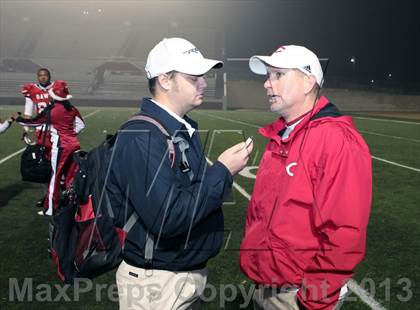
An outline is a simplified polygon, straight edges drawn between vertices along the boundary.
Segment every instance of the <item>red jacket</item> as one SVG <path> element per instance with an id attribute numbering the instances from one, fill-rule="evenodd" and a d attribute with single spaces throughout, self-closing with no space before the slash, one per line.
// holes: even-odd
<path id="1" fill-rule="evenodd" d="M 59 137 L 61 147 L 80 147 L 77 135 L 85 126 L 83 119 L 76 107 L 72 106 L 71 110 L 66 109 L 63 103 L 57 101 L 54 105 L 50 105 L 34 118 L 26 119 L 22 117 L 19 117 L 15 120 L 22 125 L 33 126 L 38 126 L 46 124 L 48 121 L 48 114 L 49 116 L 49 129 L 52 137 L 56 139 Z"/>
<path id="2" fill-rule="evenodd" d="M 240 264 L 244 273 L 256 283 L 273 286 L 291 285 L 299 288 L 298 300 L 308 309 L 332 309 L 338 300 L 340 289 L 348 278 L 352 277 L 355 266 L 363 259 L 365 252 L 366 231 L 371 207 L 372 180 L 371 157 L 367 145 L 353 124 L 351 117 L 341 115 L 334 105 L 330 104 L 326 97 L 320 97 L 312 113 L 308 114 L 296 127 L 284 142 L 278 133 L 285 128 L 285 121 L 281 118 L 258 132 L 269 139 L 259 167 L 252 197 L 247 212 L 245 231 L 240 254 Z"/>

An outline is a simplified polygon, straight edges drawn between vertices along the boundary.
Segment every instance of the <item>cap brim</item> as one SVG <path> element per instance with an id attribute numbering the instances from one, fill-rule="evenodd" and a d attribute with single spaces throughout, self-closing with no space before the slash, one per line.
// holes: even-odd
<path id="1" fill-rule="evenodd" d="M 252 56 L 249 61 L 249 66 L 251 71 L 256 74 L 261 75 L 266 75 L 267 73 L 267 69 L 266 67 L 268 63 L 269 65 L 270 56 L 265 56 L 255 55 L 257 56 Z"/>
<path id="2" fill-rule="evenodd" d="M 180 64 L 176 70 L 176 71 L 192 75 L 202 75 L 213 69 L 223 68 L 223 62 L 221 61 L 209 59 L 202 59 L 202 60 L 194 62 L 189 62 L 185 64 Z"/>
<path id="3" fill-rule="evenodd" d="M 285 68 L 292 69 L 296 67 L 292 67 L 286 63 L 284 63 L 276 59 L 271 56 L 265 56 L 255 55 L 257 56 L 252 56 L 249 61 L 249 66 L 252 72 L 253 72 L 260 75 L 266 75 L 267 73 L 267 66 L 269 66 L 277 68 Z"/>

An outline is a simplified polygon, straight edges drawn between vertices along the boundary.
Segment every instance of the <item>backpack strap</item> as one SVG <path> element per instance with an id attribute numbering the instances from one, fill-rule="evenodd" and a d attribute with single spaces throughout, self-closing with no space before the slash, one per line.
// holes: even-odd
<path id="1" fill-rule="evenodd" d="M 188 174 L 190 181 L 192 181 L 194 174 L 189 164 L 186 154 L 186 150 L 189 149 L 189 145 L 187 141 L 181 137 L 172 137 L 173 142 L 174 144 L 178 144 L 179 149 L 181 153 L 181 171 Z"/>
<path id="2" fill-rule="evenodd" d="M 171 162 L 171 167 L 173 168 L 175 164 L 175 149 L 174 144 L 178 144 L 181 155 L 181 171 L 188 174 L 191 181 L 194 176 L 185 153 L 189 146 L 188 142 L 184 139 L 180 137 L 172 137 L 160 122 L 153 118 L 149 116 L 142 114 L 138 114 L 131 117 L 123 127 L 125 127 L 129 122 L 134 121 L 144 121 L 152 124 L 158 128 L 167 139 L 167 142 L 169 154 L 169 158 Z M 146 237 L 145 252 L 144 256 L 145 262 L 145 269 L 150 270 L 152 269 L 154 241 L 153 235 L 147 232 Z M 137 221 L 139 216 L 134 211 L 122 229 L 127 233 L 128 233 Z M 151 276 L 151 273 L 147 273 L 146 276 Z"/>
<path id="3" fill-rule="evenodd" d="M 189 144 L 186 140 L 181 137 L 175 137 L 171 136 L 161 123 L 155 119 L 149 116 L 142 114 L 138 114 L 133 116 L 129 119 L 127 123 L 131 121 L 145 121 L 150 123 L 154 125 L 167 137 L 167 141 L 169 153 L 169 158 L 171 162 L 171 167 L 173 168 L 175 164 L 175 149 L 174 144 L 178 144 L 181 155 L 181 171 L 188 174 L 190 181 L 192 181 L 194 174 L 189 164 L 186 154 L 186 150 L 189 149 Z"/>
<path id="4" fill-rule="evenodd" d="M 153 263 L 153 257 L 154 239 L 152 234 L 148 233 L 147 232 L 146 237 L 145 249 L 144 251 L 145 269 L 150 270 L 153 266 L 152 261 Z M 136 212 L 134 211 L 129 218 L 122 229 L 128 234 L 131 229 L 137 221 L 138 220 L 138 216 Z M 148 273 L 147 273 L 148 276 L 152 274 Z"/>
<path id="5" fill-rule="evenodd" d="M 125 224 L 123 228 L 124 231 L 128 233 L 134 225 L 136 222 L 138 218 L 138 216 L 136 212 L 133 212 L 132 214 Z"/>
<path id="6" fill-rule="evenodd" d="M 149 116 L 142 114 L 138 114 L 129 118 L 129 119 L 123 127 L 125 127 L 129 122 L 134 121 L 144 121 L 152 124 L 158 128 L 161 132 L 167 139 L 168 154 L 170 162 L 171 162 L 171 167 L 173 168 L 175 164 L 175 151 L 174 142 L 172 137 L 160 122 L 159 122 L 155 119 Z"/>
<path id="7" fill-rule="evenodd" d="M 46 122 L 42 127 L 40 132 L 38 136 L 39 136 L 40 139 L 42 136 L 42 144 L 43 151 L 45 148 L 45 143 L 48 130 L 49 131 L 51 123 L 51 111 L 52 105 L 46 108 L 45 107 Z"/>
<path id="8" fill-rule="evenodd" d="M 128 120 L 126 124 L 133 121 L 142 121 L 150 123 L 157 127 L 166 138 L 168 150 L 168 154 L 171 164 L 171 168 L 173 168 L 175 164 L 175 149 L 173 139 L 164 126 L 159 122 L 155 119 L 149 116 L 142 114 L 138 114 L 133 116 Z M 144 251 L 145 269 L 150 270 L 152 269 L 154 241 L 153 235 L 147 232 L 146 237 L 145 251 Z M 138 217 L 137 213 L 134 211 L 122 229 L 128 233 L 137 221 Z M 151 276 L 151 273 L 147 273 L 148 276 Z"/>

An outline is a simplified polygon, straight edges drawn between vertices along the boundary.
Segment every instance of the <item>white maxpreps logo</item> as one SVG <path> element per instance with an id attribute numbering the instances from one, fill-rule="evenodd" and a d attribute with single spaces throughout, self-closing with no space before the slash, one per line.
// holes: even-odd
<path id="1" fill-rule="evenodd" d="M 291 163 L 286 166 L 286 171 L 289 176 L 294 176 L 294 174 L 291 170 L 291 168 L 297 165 L 296 161 Z"/>

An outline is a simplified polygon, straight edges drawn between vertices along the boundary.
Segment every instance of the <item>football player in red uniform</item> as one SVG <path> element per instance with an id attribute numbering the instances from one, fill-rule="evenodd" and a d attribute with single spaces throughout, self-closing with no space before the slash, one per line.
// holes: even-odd
<path id="1" fill-rule="evenodd" d="M 77 135 L 85 126 L 84 122 L 78 110 L 68 100 L 72 98 L 69 92 L 66 81 L 58 80 L 52 86 L 48 92 L 52 101 L 42 112 L 35 117 L 30 119 L 22 117 L 17 117 L 15 121 L 20 124 L 34 127 L 44 125 L 49 121 L 49 130 L 51 138 L 51 158 L 52 176 L 48 188 L 48 192 L 44 204 L 44 215 L 52 215 L 56 211 L 58 207 L 60 188 L 60 181 L 64 178 L 64 185 L 66 189 L 74 178 L 76 172 L 77 166 L 73 159 L 73 153 L 81 148 Z"/>
<path id="2" fill-rule="evenodd" d="M 22 89 L 22 93 L 25 98 L 25 105 L 24 116 L 29 118 L 32 117 L 34 110 L 37 115 L 50 104 L 50 100 L 48 92 L 52 85 L 50 71 L 45 68 L 40 68 L 37 72 L 37 83 L 33 83 L 25 84 Z"/>
<path id="3" fill-rule="evenodd" d="M 22 93 L 25 98 L 24 118 L 31 118 L 34 114 L 37 115 L 41 113 L 50 103 L 50 98 L 48 92 L 52 85 L 51 79 L 51 75 L 49 70 L 45 68 L 42 68 L 37 71 L 37 83 L 33 83 L 25 84 L 22 88 Z M 36 128 L 36 143 L 41 145 L 42 141 L 41 132 L 42 127 L 38 127 L 40 128 Z M 46 142 L 47 157 L 49 157 L 51 146 L 49 142 L 49 137 L 47 137 Z M 28 130 L 26 127 L 25 129 L 26 133 Z"/>
<path id="4" fill-rule="evenodd" d="M 54 82 L 51 82 L 51 75 L 49 70 L 45 68 L 40 68 L 37 72 L 37 83 L 29 83 L 24 85 L 21 91 L 25 99 L 24 118 L 30 118 L 34 115 L 40 114 L 50 103 L 50 98 L 48 92 Z M 35 140 L 36 144 L 43 144 L 44 140 L 45 152 L 46 158 L 50 159 L 51 153 L 51 145 L 49 132 L 45 132 L 45 138 L 42 130 L 43 126 L 35 127 Z M 28 144 L 32 142 L 28 137 L 29 127 L 24 126 L 23 140 Z M 42 207 L 44 203 L 44 196 L 36 204 L 37 207 Z M 48 188 L 44 188 L 45 194 Z"/>

